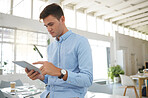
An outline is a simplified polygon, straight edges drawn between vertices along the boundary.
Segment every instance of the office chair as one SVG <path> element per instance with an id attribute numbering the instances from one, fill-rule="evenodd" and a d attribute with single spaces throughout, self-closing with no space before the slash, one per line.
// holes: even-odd
<path id="1" fill-rule="evenodd" d="M 120 75 L 121 81 L 121 83 L 124 87 L 125 88 L 123 96 L 127 95 L 126 94 L 127 87 L 128 88 L 133 88 L 135 92 L 136 96 L 136 98 L 139 98 L 137 93 L 136 86 L 136 85 L 132 79 L 133 78 L 131 78 L 128 76 L 124 75 Z"/>

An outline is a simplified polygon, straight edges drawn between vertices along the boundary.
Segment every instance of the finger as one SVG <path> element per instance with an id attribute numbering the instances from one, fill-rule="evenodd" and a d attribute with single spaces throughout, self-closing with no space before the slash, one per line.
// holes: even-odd
<path id="1" fill-rule="evenodd" d="M 28 68 L 25 68 L 25 72 L 28 73 L 29 72 Z"/>
<path id="2" fill-rule="evenodd" d="M 37 79 L 37 75 L 39 75 L 39 72 L 36 71 L 29 77 L 33 80 Z"/>
<path id="3" fill-rule="evenodd" d="M 44 71 L 40 73 L 42 73 L 42 75 L 46 75 L 46 72 Z"/>
<path id="4" fill-rule="evenodd" d="M 42 65 L 39 70 L 42 71 L 44 67 Z"/>
<path id="5" fill-rule="evenodd" d="M 28 73 L 29 78 L 34 72 L 34 70 L 32 70 L 29 72 Z"/>
<path id="6" fill-rule="evenodd" d="M 43 69 L 42 68 L 41 73 L 42 75 L 46 75 L 46 71 Z"/>
<path id="7" fill-rule="evenodd" d="M 32 63 L 34 64 L 43 64 L 45 62 L 43 61 L 39 61 L 37 62 Z"/>
<path id="8" fill-rule="evenodd" d="M 39 74 L 38 74 L 31 79 L 34 80 L 38 79 Z"/>

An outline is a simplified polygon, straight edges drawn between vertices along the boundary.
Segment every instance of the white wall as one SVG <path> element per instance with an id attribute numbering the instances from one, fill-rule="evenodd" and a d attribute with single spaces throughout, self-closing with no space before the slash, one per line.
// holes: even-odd
<path id="1" fill-rule="evenodd" d="M 135 38 L 125 35 L 118 33 L 116 33 L 116 49 L 119 50 L 124 50 L 125 54 L 124 52 L 125 58 L 126 70 L 127 74 L 126 72 L 127 75 L 135 74 L 135 72 L 138 72 L 138 68 L 142 68 L 140 67 L 144 66 L 144 61 L 148 60 L 148 42 L 140 39 Z M 136 68 L 131 64 L 131 58 L 134 54 L 135 58 L 135 62 Z"/>

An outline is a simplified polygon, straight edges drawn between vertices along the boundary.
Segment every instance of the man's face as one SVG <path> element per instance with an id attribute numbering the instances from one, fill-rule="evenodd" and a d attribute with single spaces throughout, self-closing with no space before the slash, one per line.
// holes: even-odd
<path id="1" fill-rule="evenodd" d="M 62 35 L 63 35 L 63 31 L 64 27 L 63 24 L 64 26 L 64 19 L 63 21 L 64 16 L 61 17 L 60 20 L 59 20 L 53 16 L 51 15 L 48 16 L 44 19 L 43 20 L 44 24 L 47 28 L 48 32 L 52 35 L 50 36 L 58 38 Z"/>

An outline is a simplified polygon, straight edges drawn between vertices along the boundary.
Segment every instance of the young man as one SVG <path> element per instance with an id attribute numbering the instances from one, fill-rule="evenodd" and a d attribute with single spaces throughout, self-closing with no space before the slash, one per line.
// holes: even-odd
<path id="1" fill-rule="evenodd" d="M 40 19 L 43 19 L 44 24 L 47 28 L 49 33 L 54 37 L 56 38 L 56 40 L 48 46 L 47 53 L 48 51 L 48 61 L 41 61 L 33 63 L 35 64 L 42 64 L 42 66 L 40 69 L 42 74 L 37 73 L 39 72 L 34 72 L 34 70 L 29 71 L 27 68 L 25 70 L 28 75 L 29 78 L 33 80 L 38 79 L 42 80 L 43 82 L 47 84 L 46 90 L 41 94 L 41 98 L 46 98 L 49 94 L 51 98 L 84 98 L 85 95 L 89 86 L 91 86 L 93 79 L 93 71 L 92 58 L 91 49 L 87 39 L 81 36 L 76 34 L 66 28 L 65 23 L 65 18 L 62 10 L 60 6 L 56 4 L 53 3 L 53 4 L 46 6 L 40 15 Z"/>

